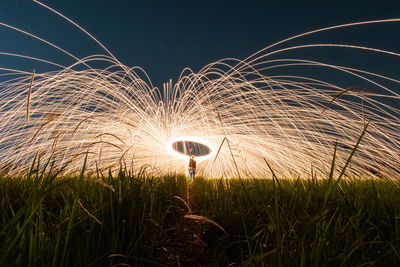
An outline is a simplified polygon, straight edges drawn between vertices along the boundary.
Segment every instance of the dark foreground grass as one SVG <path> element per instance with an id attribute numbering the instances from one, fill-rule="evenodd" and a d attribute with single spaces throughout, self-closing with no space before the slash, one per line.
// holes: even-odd
<path id="1" fill-rule="evenodd" d="M 267 266 L 394 266 L 400 265 L 400 188 L 391 180 L 342 180 L 324 203 L 329 186 L 329 180 L 305 180 L 297 179 L 276 181 L 268 180 L 253 180 L 244 182 L 251 199 L 245 196 L 242 186 L 238 180 L 221 180 L 212 182 L 201 180 L 195 181 L 194 192 L 199 212 L 219 224 L 231 236 L 221 239 L 216 243 L 215 238 L 218 234 L 218 228 L 210 229 L 206 234 L 207 242 L 215 246 L 214 257 L 221 264 L 236 262 L 242 265 Z"/>
<path id="2" fill-rule="evenodd" d="M 198 179 L 192 184 L 187 184 L 184 176 L 149 177 L 142 175 L 134 176 L 122 171 L 117 175 L 68 177 L 56 177 L 31 171 L 28 177 L 0 178 L 0 266 L 7 266 L 237 266 L 395 266 L 400 264 L 400 188 L 391 180 L 341 180 L 334 188 L 329 179 L 246 180 Z"/>

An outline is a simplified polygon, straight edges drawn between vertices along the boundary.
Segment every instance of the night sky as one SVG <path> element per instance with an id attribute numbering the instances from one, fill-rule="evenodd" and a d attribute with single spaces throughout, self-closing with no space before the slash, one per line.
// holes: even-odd
<path id="1" fill-rule="evenodd" d="M 145 69 L 155 86 L 159 87 L 171 78 L 175 81 L 186 66 L 197 72 L 206 64 L 228 57 L 243 59 L 266 46 L 293 35 L 323 27 L 352 22 L 377 19 L 400 18 L 400 1 L 379 1 L 375 0 L 357 1 L 232 1 L 186 0 L 182 1 L 126 0 L 47 0 L 43 2 L 73 20 L 92 34 L 100 41 L 123 63 L 128 66 L 139 66 Z M 94 54 L 105 53 L 98 45 L 73 26 L 61 18 L 31 1 L 23 0 L 0 0 L 0 21 L 30 32 L 56 44 L 79 57 L 84 57 Z M 400 52 L 400 23 L 394 23 L 374 29 L 372 25 L 368 30 L 375 30 L 373 35 L 363 31 L 342 31 L 309 38 L 309 42 L 319 42 L 326 41 L 347 42 L 356 41 L 361 44 Z M 18 53 L 47 59 L 65 65 L 71 64 L 75 61 L 53 49 L 19 33 L 0 27 L 0 51 Z M 26 61 L 0 56 L 0 65 L 30 71 L 34 66 Z M 329 54 L 328 60 L 340 61 L 340 53 Z M 313 59 L 313 52 L 309 51 L 299 55 Z M 382 72 L 390 72 L 396 65 L 390 65 Z M 46 71 L 48 67 L 37 66 L 38 71 Z M 359 65 L 367 64 L 360 59 Z"/>

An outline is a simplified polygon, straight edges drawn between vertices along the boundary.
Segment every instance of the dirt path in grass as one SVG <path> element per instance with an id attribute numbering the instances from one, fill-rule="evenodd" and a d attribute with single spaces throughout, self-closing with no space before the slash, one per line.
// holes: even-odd
<path id="1" fill-rule="evenodd" d="M 186 201 L 188 205 L 189 209 L 190 207 L 189 214 L 193 212 L 192 205 L 193 203 L 192 202 L 191 195 L 192 197 L 194 183 L 192 182 L 187 182 L 186 185 Z"/>
<path id="2" fill-rule="evenodd" d="M 166 246 L 164 247 L 166 259 L 166 263 L 171 266 L 207 266 L 212 265 L 214 261 L 212 252 L 208 244 L 203 240 L 206 233 L 205 226 L 207 226 L 206 218 L 198 215 L 198 206 L 195 202 L 196 197 L 193 197 L 193 182 L 187 182 L 185 198 L 181 200 L 185 201 L 186 210 L 182 214 L 183 219 L 180 224 L 174 226 L 174 227 L 167 230 L 167 235 Z"/>

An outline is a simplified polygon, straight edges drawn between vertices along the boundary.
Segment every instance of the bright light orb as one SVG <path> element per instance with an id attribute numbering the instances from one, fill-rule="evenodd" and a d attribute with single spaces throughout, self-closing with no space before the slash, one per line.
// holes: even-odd
<path id="1" fill-rule="evenodd" d="M 215 156 L 215 150 L 213 145 L 209 142 L 205 140 L 198 137 L 188 136 L 184 136 L 180 137 L 174 138 L 168 142 L 167 147 L 171 154 L 178 158 L 185 159 L 189 159 L 191 155 L 196 156 L 196 161 L 201 161 L 209 159 Z"/>

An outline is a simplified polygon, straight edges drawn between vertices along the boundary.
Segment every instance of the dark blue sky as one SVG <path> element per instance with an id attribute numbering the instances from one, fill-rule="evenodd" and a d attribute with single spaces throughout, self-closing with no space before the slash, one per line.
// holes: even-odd
<path id="1" fill-rule="evenodd" d="M 211 62 L 228 57 L 243 59 L 270 44 L 299 33 L 323 27 L 358 21 L 400 17 L 400 1 L 379 1 L 375 0 L 355 1 L 250 1 L 246 0 L 238 1 L 183 0 L 179 1 L 129 0 L 47 0 L 42 2 L 62 13 L 82 26 L 106 46 L 124 64 L 130 66 L 139 66 L 145 69 L 156 87 L 171 78 L 176 80 L 183 68 L 188 67 L 196 71 Z M 98 53 L 104 53 L 96 44 L 77 29 L 56 15 L 31 1 L 25 0 L 0 0 L 0 21 L 20 28 L 49 40 L 79 57 L 83 57 Z M 48 59 L 61 64 L 71 64 L 73 60 L 48 47 L 20 34 L 0 27 L 0 51 L 14 52 Z M 378 30 L 381 35 L 371 36 L 366 33 L 344 32 L 340 35 L 330 34 L 323 36 L 323 40 L 336 41 L 356 40 L 368 45 L 400 52 L 400 23 L 396 23 Z M 26 61 L 17 62 L 13 59 L 0 56 L 0 66 L 8 65 L 29 71 L 32 67 Z M 339 55 L 333 54 L 331 58 L 336 59 Z M 313 53 L 305 54 L 312 59 Z"/>

